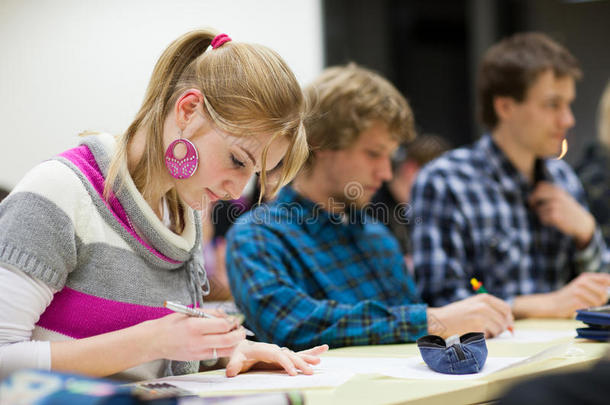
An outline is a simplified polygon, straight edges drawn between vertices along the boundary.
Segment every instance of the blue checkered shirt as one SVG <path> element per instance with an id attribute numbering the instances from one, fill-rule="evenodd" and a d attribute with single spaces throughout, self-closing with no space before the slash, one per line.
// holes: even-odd
<path id="1" fill-rule="evenodd" d="M 246 316 L 247 326 L 254 330 L 259 339 L 295 349 L 302 349 L 325 343 L 333 347 L 395 343 L 413 341 L 427 333 L 426 305 L 421 304 L 412 279 L 407 273 L 398 245 L 384 225 L 376 223 L 360 211 L 352 211 L 346 216 L 333 215 L 298 194 L 289 187 L 285 187 L 273 203 L 259 207 L 239 218 L 227 236 L 227 267 L 231 288 L 236 304 Z"/>
<path id="2" fill-rule="evenodd" d="M 520 295 L 551 292 L 561 287 L 581 272 L 602 270 L 602 253 L 605 247 L 600 230 L 596 229 L 592 241 L 583 250 L 577 250 L 571 237 L 561 233 L 556 228 L 542 225 L 534 211 L 529 206 L 526 200 L 536 185 L 527 180 L 510 162 L 488 134 L 470 147 L 458 149 L 447 153 L 423 168 L 419 173 L 412 195 L 415 224 L 413 231 L 414 254 L 413 258 L 417 283 L 422 297 L 430 306 L 441 306 L 473 295 L 469 280 L 475 276 L 491 294 L 509 301 Z M 586 205 L 582 187 L 573 170 L 563 160 L 537 160 L 535 178 L 551 182 L 567 191 L 582 205 Z"/>

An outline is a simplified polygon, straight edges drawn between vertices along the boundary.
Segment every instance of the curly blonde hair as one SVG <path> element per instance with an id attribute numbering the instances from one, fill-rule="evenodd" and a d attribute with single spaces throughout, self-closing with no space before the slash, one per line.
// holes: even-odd
<path id="1" fill-rule="evenodd" d="M 306 87 L 304 91 L 310 113 L 306 119 L 307 139 L 312 150 L 340 150 L 348 147 L 356 141 L 360 134 L 376 122 L 384 123 L 394 139 L 401 143 L 415 139 L 414 119 L 412 111 L 406 99 L 390 82 L 378 74 L 355 64 L 351 63 L 344 66 L 337 66 L 326 69 L 316 80 Z M 311 153 L 306 164 L 310 168 L 316 156 Z"/>

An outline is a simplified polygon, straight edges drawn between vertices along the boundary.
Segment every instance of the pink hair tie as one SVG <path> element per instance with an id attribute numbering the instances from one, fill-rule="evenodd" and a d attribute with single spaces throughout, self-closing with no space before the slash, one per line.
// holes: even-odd
<path id="1" fill-rule="evenodd" d="M 211 43 L 211 48 L 215 49 L 221 46 L 225 43 L 231 41 L 231 39 L 227 34 L 221 33 L 214 37 L 214 38 Z"/>

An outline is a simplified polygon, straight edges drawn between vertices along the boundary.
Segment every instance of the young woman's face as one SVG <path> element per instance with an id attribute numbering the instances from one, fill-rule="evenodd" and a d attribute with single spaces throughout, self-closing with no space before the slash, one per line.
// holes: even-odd
<path id="1" fill-rule="evenodd" d="M 207 208 L 209 203 L 220 199 L 238 199 L 249 179 L 256 173 L 262 171 L 262 152 L 271 139 L 271 134 L 262 134 L 240 137 L 233 136 L 218 129 L 211 125 L 206 119 L 202 118 L 192 135 L 188 136 L 185 129 L 185 136 L 197 147 L 199 158 L 199 163 L 195 173 L 188 179 L 174 179 L 175 187 L 181 199 L 193 209 L 200 210 Z M 268 151 L 266 161 L 266 171 L 271 172 L 279 171 L 282 160 L 288 149 L 289 143 L 284 138 L 277 138 L 271 144 Z"/>

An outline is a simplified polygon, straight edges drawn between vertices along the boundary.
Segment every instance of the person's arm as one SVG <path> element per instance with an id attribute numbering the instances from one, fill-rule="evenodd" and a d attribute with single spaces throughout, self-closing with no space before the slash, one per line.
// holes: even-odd
<path id="1" fill-rule="evenodd" d="M 610 246 L 606 245 L 600 225 L 593 215 L 595 223 L 595 230 L 591 238 L 590 242 L 581 249 L 577 249 L 574 254 L 573 261 L 575 265 L 577 273 L 594 272 L 599 272 L 610 273 L 610 262 L 604 257 L 610 250 Z M 589 206 L 587 200 L 586 194 L 582 185 L 574 173 L 572 179 L 575 197 L 578 202 L 589 213 Z"/>
<path id="2" fill-rule="evenodd" d="M 19 270 L 0 268 L 0 321 L 0 375 L 5 376 L 14 371 L 24 368 L 38 368 L 81 373 L 96 376 L 107 376 L 146 362 L 160 358 L 167 358 L 179 360 L 207 359 L 213 357 L 212 348 L 217 348 L 217 356 L 230 356 L 235 348 L 245 337 L 243 329 L 231 330 L 234 326 L 222 319 L 212 319 L 192 318 L 179 314 L 174 314 L 118 331 L 83 339 L 57 342 L 38 342 L 30 341 L 32 331 L 40 316 L 52 300 L 52 290 L 43 283 Z"/>
<path id="3" fill-rule="evenodd" d="M 530 197 L 529 201 L 542 222 L 555 227 L 565 234 L 572 236 L 574 245 L 571 261 L 576 275 L 588 272 L 610 272 L 610 265 L 602 259 L 607 248 L 599 225 L 589 211 L 587 197 L 581 182 L 576 174 L 565 162 L 556 162 L 554 178 L 557 184 L 545 182 L 539 183 Z"/>
<path id="4" fill-rule="evenodd" d="M 109 333 L 82 339 L 38 343 L 29 341 L 34 326 L 51 301 L 51 289 L 60 290 L 71 272 L 78 267 L 76 235 L 79 227 L 85 227 L 88 221 L 88 212 L 81 209 L 78 204 L 87 202 L 89 198 L 80 181 L 69 168 L 59 162 L 47 161 L 32 170 L 0 206 L 0 264 L 15 271 L 4 270 L 1 275 L 12 282 L 0 281 L 0 325 L 1 365 L 3 374 L 25 367 L 40 367 L 98 376 L 107 376 L 149 361 L 159 359 L 184 360 L 202 360 L 214 357 L 229 357 L 245 337 L 244 328 L 235 328 L 234 322 L 226 319 L 213 319 L 195 318 L 180 314 L 172 314 Z M 259 354 L 268 354 L 262 360 L 268 359 L 269 350 L 242 353 L 248 361 L 256 361 Z"/>
<path id="5" fill-rule="evenodd" d="M 227 240 L 227 268 L 232 291 L 237 304 L 246 316 L 247 323 L 257 334 L 258 338 L 295 349 L 302 349 L 325 343 L 332 347 L 403 342 L 413 341 L 427 332 L 426 305 L 419 304 L 396 306 L 389 306 L 379 301 L 365 300 L 354 305 L 341 303 L 321 297 L 312 297 L 299 285 L 299 281 L 291 276 L 291 247 L 285 246 L 279 236 L 260 224 L 239 224 L 232 227 Z"/>
<path id="6" fill-rule="evenodd" d="M 466 221 L 461 212 L 458 208 L 445 180 L 439 174 L 434 172 L 430 173 L 424 169 L 419 174 L 412 191 L 413 219 L 414 223 L 412 232 L 413 254 L 413 263 L 418 287 L 423 300 L 431 306 L 440 307 L 468 297 L 474 293 L 468 288 L 472 273 L 469 269 L 473 260 L 466 255 L 470 243 Z"/>
<path id="7" fill-rule="evenodd" d="M 574 244 L 571 255 L 572 268 L 577 277 L 559 290 L 549 293 L 515 297 L 512 310 L 517 318 L 538 317 L 568 318 L 573 316 L 577 309 L 606 304 L 608 299 L 607 290 L 610 285 L 610 280 L 608 264 L 604 262 L 603 255 L 606 248 L 601 232 L 593 217 L 587 210 L 587 204 L 584 191 L 577 177 L 569 170 L 561 172 L 565 190 L 557 185 L 546 182 L 540 182 L 528 200 L 543 224 L 555 227 L 565 234 L 572 236 Z"/>
<path id="8" fill-rule="evenodd" d="M 49 342 L 37 341 L 30 341 L 32 330 L 40 315 L 52 300 L 53 291 L 47 285 L 29 276 L 18 270 L 0 267 L 0 308 L 4 309 L 0 313 L 0 380 L 18 369 L 25 368 L 50 369 L 51 365 L 50 347 Z"/>
<path id="9" fill-rule="evenodd" d="M 607 291 L 610 286 L 610 275 L 605 273 L 589 273 L 581 273 L 578 277 L 559 290 L 548 293 L 526 295 L 516 297 L 513 302 L 513 313 L 516 318 L 569 318 L 573 316 L 576 310 L 589 307 L 599 306 L 605 304 L 608 300 L 608 295 Z"/>
<path id="10" fill-rule="evenodd" d="M 590 271 L 600 271 L 601 254 L 605 247 L 601 232 L 594 218 L 585 207 L 584 193 L 580 187 L 577 197 L 572 196 L 569 192 L 554 184 L 547 182 L 539 182 L 529 199 L 529 204 L 536 213 L 543 224 L 549 226 L 553 226 L 563 233 L 572 237 L 576 248 L 576 262 L 579 272 Z"/>

